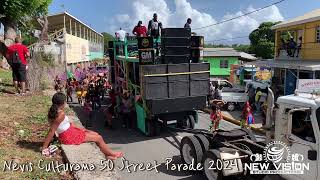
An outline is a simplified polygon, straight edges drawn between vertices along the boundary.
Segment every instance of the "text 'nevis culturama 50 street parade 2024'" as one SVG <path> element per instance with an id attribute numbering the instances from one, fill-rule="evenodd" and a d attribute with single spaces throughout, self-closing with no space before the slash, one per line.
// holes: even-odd
<path id="1" fill-rule="evenodd" d="M 301 1 L 297 0 L 226 1 L 216 0 L 131 0 L 105 1 L 27 0 L 1 0 L 0 5 L 0 179 L 56 179 L 161 180 L 165 179 L 216 180 L 226 179 L 267 180 L 320 180 L 320 3 L 316 0 Z"/>

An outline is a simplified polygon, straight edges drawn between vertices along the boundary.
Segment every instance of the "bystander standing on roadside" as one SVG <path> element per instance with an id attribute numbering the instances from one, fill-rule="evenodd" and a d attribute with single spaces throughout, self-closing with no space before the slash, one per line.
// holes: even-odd
<path id="1" fill-rule="evenodd" d="M 258 86 L 256 92 L 255 96 L 255 100 L 256 114 L 257 116 L 260 112 L 261 106 L 261 104 L 260 100 L 262 95 L 261 88 L 259 87 Z"/>
<path id="2" fill-rule="evenodd" d="M 250 84 L 249 83 L 248 88 L 246 92 L 248 96 L 249 101 L 249 105 L 252 107 L 254 106 L 255 100 L 255 93 L 256 95 L 255 90 L 252 84 Z"/>
<path id="3" fill-rule="evenodd" d="M 12 74 L 14 86 L 16 90 L 16 94 L 20 94 L 24 95 L 26 92 L 26 72 L 28 68 L 27 61 L 27 57 L 30 57 L 30 54 L 26 46 L 22 44 L 22 39 L 18 37 L 15 40 L 15 44 L 12 45 L 8 47 L 7 54 L 6 56 L 10 65 L 12 69 Z M 21 89 L 20 91 L 19 86 L 20 84 Z"/>

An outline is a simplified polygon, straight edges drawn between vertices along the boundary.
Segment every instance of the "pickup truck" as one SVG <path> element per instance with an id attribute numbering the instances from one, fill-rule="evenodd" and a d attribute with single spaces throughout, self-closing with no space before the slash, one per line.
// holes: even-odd
<path id="1" fill-rule="evenodd" d="M 215 87 L 217 84 L 220 88 L 222 100 L 226 102 L 225 108 L 229 111 L 234 111 L 238 106 L 238 108 L 242 108 L 244 104 L 244 103 L 248 101 L 248 96 L 245 90 L 245 87 L 238 86 L 234 85 L 230 82 L 226 80 L 216 79 L 210 79 L 210 83 Z M 260 101 L 263 102 L 265 102 L 267 95 L 268 94 L 263 93 Z"/>

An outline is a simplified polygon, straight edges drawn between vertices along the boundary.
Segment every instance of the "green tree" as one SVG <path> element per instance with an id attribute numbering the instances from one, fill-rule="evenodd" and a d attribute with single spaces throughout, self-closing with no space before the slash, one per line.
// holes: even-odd
<path id="1" fill-rule="evenodd" d="M 110 34 L 106 32 L 102 32 L 104 33 L 100 33 L 104 36 L 104 51 L 107 52 L 108 50 L 108 43 L 109 41 L 113 41 L 114 39 L 114 37 Z"/>
<path id="2" fill-rule="evenodd" d="M 271 27 L 279 23 L 280 22 L 262 22 L 259 27 L 250 33 L 249 37 L 251 44 L 250 51 L 256 55 L 258 57 L 265 58 L 263 59 L 268 59 L 273 58 L 274 54 L 274 48 L 275 34 L 274 30 L 271 29 Z"/>
<path id="3" fill-rule="evenodd" d="M 27 22 L 30 22 L 34 17 L 38 17 L 44 15 L 48 13 L 48 7 L 52 1 L 53 0 L 1 0 L 0 11 L 0 22 L 4 25 L 5 44 L 8 45 L 12 44 L 14 39 L 15 39 L 16 35 L 17 28 L 21 28 L 26 26 Z"/>
<path id="4" fill-rule="evenodd" d="M 246 44 L 237 44 L 237 46 L 232 46 L 234 49 L 240 52 L 252 53 L 251 50 L 251 46 Z"/>

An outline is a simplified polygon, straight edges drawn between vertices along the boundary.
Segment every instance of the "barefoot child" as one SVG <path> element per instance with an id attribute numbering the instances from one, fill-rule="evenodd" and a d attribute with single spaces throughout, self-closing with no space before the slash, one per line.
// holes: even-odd
<path id="1" fill-rule="evenodd" d="M 42 153 L 44 154 L 48 151 L 48 147 L 56 131 L 57 135 L 58 133 L 59 140 L 62 144 L 73 145 L 77 145 L 81 144 L 85 142 L 95 142 L 108 159 L 114 160 L 118 158 L 123 156 L 123 152 L 118 152 L 112 151 L 109 147 L 104 141 L 102 137 L 96 132 L 85 129 L 75 127 L 69 120 L 68 116 L 66 116 L 64 110 L 66 102 L 66 96 L 62 93 L 56 93 L 52 99 L 52 105 L 48 113 L 48 119 L 50 126 L 50 130 L 46 138 L 42 147 Z"/>

